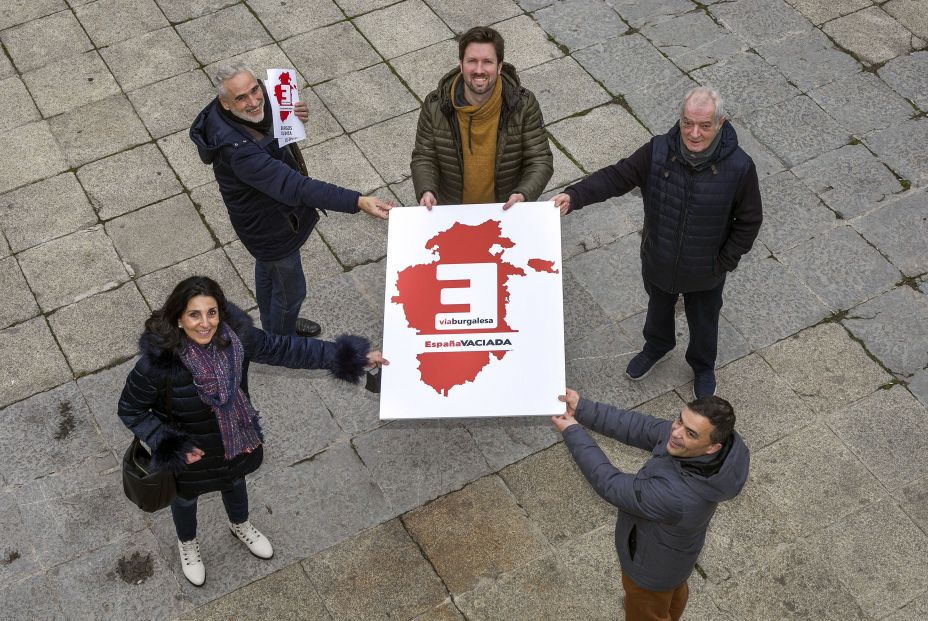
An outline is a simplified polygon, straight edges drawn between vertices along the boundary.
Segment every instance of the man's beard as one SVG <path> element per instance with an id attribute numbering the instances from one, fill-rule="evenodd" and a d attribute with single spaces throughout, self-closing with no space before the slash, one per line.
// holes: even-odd
<path id="1" fill-rule="evenodd" d="M 261 123 L 264 119 L 265 112 L 262 104 L 260 111 L 260 116 L 251 116 L 244 112 L 240 112 L 234 109 L 230 109 L 229 112 L 231 112 L 233 116 L 250 123 Z"/>

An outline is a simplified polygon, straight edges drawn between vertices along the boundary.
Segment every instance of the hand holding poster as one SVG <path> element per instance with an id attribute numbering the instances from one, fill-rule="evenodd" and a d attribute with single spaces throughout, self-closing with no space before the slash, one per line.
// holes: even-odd
<path id="1" fill-rule="evenodd" d="M 273 118 L 273 128 L 274 136 L 278 138 L 279 147 L 304 139 L 306 135 L 304 124 L 295 116 L 294 107 L 299 100 L 296 71 L 292 69 L 268 69 L 266 86 L 270 101 Z"/>
<path id="2" fill-rule="evenodd" d="M 380 419 L 544 415 L 564 413 L 564 405 L 556 399 L 565 390 L 565 381 L 559 211 L 550 202 L 540 203 L 519 203 L 505 212 L 499 204 L 477 205 L 396 208 L 391 211 L 389 222 L 383 351 L 392 364 L 382 371 Z"/>

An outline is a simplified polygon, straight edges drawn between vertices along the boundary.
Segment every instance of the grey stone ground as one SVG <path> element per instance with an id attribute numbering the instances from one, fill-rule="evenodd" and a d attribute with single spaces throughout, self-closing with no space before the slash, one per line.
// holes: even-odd
<path id="1" fill-rule="evenodd" d="M 199 163 L 185 128 L 211 96 L 208 74 L 222 59 L 243 58 L 258 68 L 296 66 L 313 113 L 304 150 L 313 176 L 412 204 L 408 164 L 419 102 L 456 59 L 452 36 L 472 25 L 492 23 L 508 38 L 508 57 L 542 102 L 557 166 L 548 193 L 619 158 L 673 122 L 675 101 L 694 82 L 723 88 L 742 142 L 758 164 L 767 215 L 756 247 L 729 280 L 722 322 L 720 392 L 737 406 L 741 431 L 753 451 L 752 477 L 743 495 L 719 509 L 692 584 L 688 619 L 923 619 L 928 617 L 928 242 L 928 3 L 924 0 L 519 0 L 3 0 L 0 4 L 0 84 L 7 96 L 0 118 L 0 512 L 0 619 L 77 619 L 615 619 L 622 607 L 612 536 L 614 510 L 591 493 L 546 419 L 378 422 L 376 398 L 315 374 L 260 368 L 253 372 L 254 397 L 267 422 L 268 460 L 250 483 L 254 521 L 274 542 L 278 554 L 269 562 L 254 559 L 223 530 L 219 498 L 203 498 L 200 530 L 209 581 L 197 590 L 181 577 L 169 514 L 143 515 L 122 498 L 117 461 L 130 437 L 114 414 L 142 322 L 177 280 L 196 271 L 217 277 L 235 302 L 254 308 L 252 261 L 230 228 L 210 170 Z M 671 417 L 691 390 L 682 347 L 647 381 L 632 385 L 620 373 L 640 340 L 645 300 L 638 273 L 640 199 L 625 197 L 563 219 L 568 381 L 585 395 Z M 386 226 L 367 217 L 326 217 L 303 251 L 313 288 L 304 314 L 322 320 L 328 336 L 347 329 L 380 339 Z M 637 468 L 644 454 L 605 443 L 619 467 Z"/>

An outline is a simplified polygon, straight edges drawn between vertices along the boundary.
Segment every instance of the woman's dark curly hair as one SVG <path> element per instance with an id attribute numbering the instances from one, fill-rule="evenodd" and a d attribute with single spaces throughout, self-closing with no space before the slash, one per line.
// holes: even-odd
<path id="1" fill-rule="evenodd" d="M 161 308 L 154 311 L 145 324 L 146 331 L 152 333 L 163 348 L 179 352 L 185 347 L 188 341 L 182 328 L 178 326 L 178 321 L 192 298 L 199 296 L 207 296 L 216 299 L 220 322 L 224 321 L 227 313 L 226 298 L 219 284 L 210 278 L 203 276 L 191 276 L 177 284 Z M 211 340 L 219 348 L 225 348 L 230 344 L 228 340 L 222 337 L 218 329 Z"/>

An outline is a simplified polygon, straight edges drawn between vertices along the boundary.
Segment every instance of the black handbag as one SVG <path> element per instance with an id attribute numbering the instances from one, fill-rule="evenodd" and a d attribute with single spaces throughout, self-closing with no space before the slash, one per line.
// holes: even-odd
<path id="1" fill-rule="evenodd" d="M 123 488 L 127 497 L 143 511 L 151 513 L 168 506 L 176 496 L 176 482 L 174 474 L 163 470 L 153 470 L 151 466 L 151 455 L 138 438 L 134 437 L 132 442 L 124 454 L 122 464 L 122 472 Z M 169 377 L 166 392 L 165 403 L 169 421 L 174 422 L 171 413 L 171 383 Z"/>

